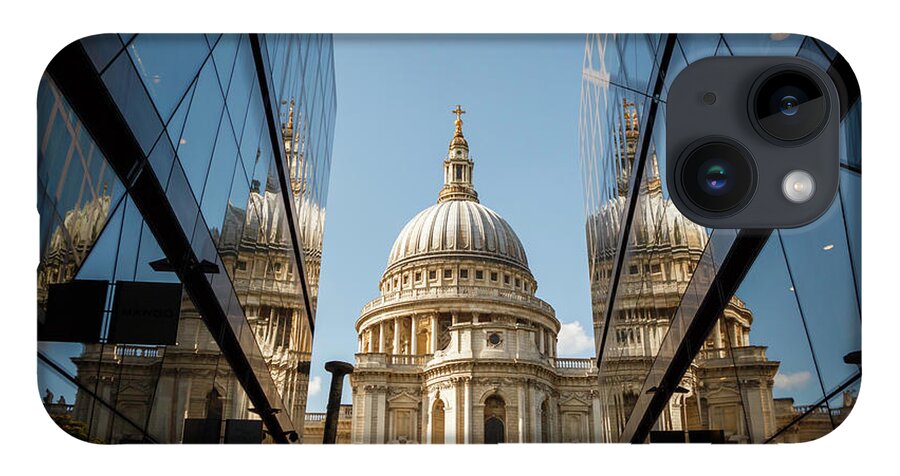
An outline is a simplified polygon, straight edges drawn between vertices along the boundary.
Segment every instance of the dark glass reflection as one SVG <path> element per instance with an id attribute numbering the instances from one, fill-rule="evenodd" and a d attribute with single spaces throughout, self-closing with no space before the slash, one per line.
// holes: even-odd
<path id="1" fill-rule="evenodd" d="M 751 443 L 811 441 L 830 432 L 846 418 L 855 403 L 861 375 L 853 357 L 859 349 L 859 106 L 857 101 L 842 122 L 842 180 L 840 197 L 822 219 L 807 227 L 773 233 L 720 315 L 650 431 L 648 441 Z M 595 336 L 600 358 L 600 430 L 604 441 L 627 441 L 648 408 L 660 380 L 733 240 L 736 230 L 715 230 L 712 234 L 681 216 L 667 198 L 665 179 L 657 171 L 665 166 L 665 104 L 649 131 L 642 131 L 646 99 L 638 94 L 655 81 L 659 69 L 646 67 L 659 59 L 659 48 L 643 52 L 633 48 L 636 42 L 655 44 L 653 37 L 588 35 L 583 73 L 580 152 L 587 214 L 587 235 Z M 836 54 L 825 45 L 800 35 L 678 35 L 665 82 L 690 63 L 714 55 L 799 55 L 827 69 Z M 637 163 L 639 136 L 652 133 L 641 180 L 632 180 Z M 705 173 L 697 179 L 711 191 L 729 177 Z M 632 226 L 619 251 L 624 222 Z M 629 200 L 634 200 L 634 216 L 628 217 Z M 619 281 L 616 293 L 610 294 L 612 282 Z M 624 253 L 620 266 L 615 260 L 620 252 Z"/>
<path id="2" fill-rule="evenodd" d="M 302 432 L 312 343 L 306 299 L 315 304 L 325 204 L 335 103 L 331 37 L 290 35 L 261 36 L 262 48 L 274 46 L 266 81 L 280 96 L 273 106 L 262 95 L 248 35 L 128 35 L 127 54 L 119 54 L 102 76 L 128 125 L 147 153 L 149 166 L 144 172 L 155 174 L 195 255 L 221 271 L 206 276 L 271 407 L 283 410 L 276 415 L 282 429 Z M 183 295 L 175 345 L 109 344 L 102 335 L 99 344 L 39 342 L 39 383 L 46 407 L 58 424 L 78 438 L 101 443 L 160 442 L 229 442 L 226 427 L 260 420 L 243 387 L 252 375 L 235 374 L 187 293 Z M 150 264 L 166 258 L 158 241 L 87 133 L 52 82 L 44 78 L 39 95 L 39 206 L 41 213 L 41 262 L 38 275 L 39 309 L 44 302 L 48 285 L 79 279 L 178 283 L 175 273 L 154 270 Z M 276 107 L 285 150 L 273 151 L 265 109 Z M 277 162 L 283 160 L 290 175 L 291 190 L 281 190 Z M 299 256 L 308 261 L 306 281 L 313 285 L 301 286 Z M 95 43 L 94 64 L 113 51 Z M 303 244 L 295 250 L 288 227 L 296 227 Z M 259 441 L 274 441 L 271 433 L 260 432 Z M 121 43 L 117 35 L 102 39 Z"/>

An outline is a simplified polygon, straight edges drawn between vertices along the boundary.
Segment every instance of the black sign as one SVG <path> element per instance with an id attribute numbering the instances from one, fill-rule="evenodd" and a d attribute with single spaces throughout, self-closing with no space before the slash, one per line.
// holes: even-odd
<path id="1" fill-rule="evenodd" d="M 261 444 L 263 437 L 263 425 L 261 420 L 249 420 L 227 419 L 225 425 L 225 430 L 224 443 L 229 444 Z"/>
<path id="2" fill-rule="evenodd" d="M 724 430 L 690 430 L 688 433 L 688 438 L 690 443 L 702 443 L 721 444 L 727 442 L 724 434 Z"/>
<path id="3" fill-rule="evenodd" d="M 650 439 L 650 443 L 686 443 L 686 433 L 683 431 L 651 431 L 649 437 Z"/>
<path id="4" fill-rule="evenodd" d="M 174 345 L 176 341 L 183 285 L 168 283 L 130 282 L 118 281 L 116 286 L 108 337 L 109 343 L 148 345 Z"/>
<path id="5" fill-rule="evenodd" d="M 85 280 L 77 280 L 66 283 L 51 284 L 48 289 L 47 306 L 43 321 L 38 327 L 38 341 L 46 341 L 92 343 L 98 343 L 100 339 L 103 316 L 106 303 L 108 285 L 107 281 Z"/>
<path id="6" fill-rule="evenodd" d="M 182 444 L 218 444 L 221 426 L 221 420 L 217 419 L 195 418 L 189 418 L 184 420 L 182 440 Z"/>

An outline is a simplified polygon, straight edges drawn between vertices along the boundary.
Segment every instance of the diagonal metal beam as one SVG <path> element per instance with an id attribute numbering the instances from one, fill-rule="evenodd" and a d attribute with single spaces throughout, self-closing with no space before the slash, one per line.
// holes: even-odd
<path id="1" fill-rule="evenodd" d="M 652 133 L 659 107 L 668 68 L 675 48 L 677 35 L 668 33 L 664 38 L 665 43 L 662 55 L 659 62 L 656 80 L 654 84 L 651 102 L 645 115 L 641 130 L 645 132 L 641 135 L 636 157 L 632 168 L 626 205 L 623 214 L 611 281 L 606 302 L 607 306 L 605 311 L 603 331 L 596 360 L 599 369 L 605 349 L 607 337 L 614 309 L 613 304 L 620 283 L 623 263 L 627 254 L 628 241 L 639 196 L 640 185 L 651 144 Z"/>
<path id="2" fill-rule="evenodd" d="M 718 270 L 706 289 L 695 312 L 685 316 L 676 326 L 675 319 L 681 319 L 682 313 L 676 311 L 668 333 L 662 343 L 630 417 L 620 438 L 620 442 L 643 443 L 646 439 L 688 369 L 729 301 L 736 291 L 772 233 L 770 229 L 753 230 L 746 229 L 738 231 L 721 262 L 711 255 L 718 251 L 707 246 L 708 255 L 700 259 Z"/>
<path id="3" fill-rule="evenodd" d="M 307 281 L 306 268 L 303 252 L 302 239 L 298 230 L 298 221 L 293 203 L 293 193 L 289 177 L 288 162 L 280 128 L 275 116 L 277 108 L 277 99 L 269 86 L 268 56 L 267 51 L 263 46 L 264 39 L 258 34 L 249 34 L 250 42 L 256 69 L 257 77 L 264 106 L 266 119 L 280 186 L 285 209 L 288 216 L 287 225 L 298 268 L 301 283 L 303 299 L 311 336 L 315 333 L 315 317 L 308 294 L 309 286 Z"/>

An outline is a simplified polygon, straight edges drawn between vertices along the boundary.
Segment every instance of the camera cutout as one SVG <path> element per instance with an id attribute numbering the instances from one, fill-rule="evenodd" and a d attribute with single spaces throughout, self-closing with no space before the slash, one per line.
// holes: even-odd
<path id="1" fill-rule="evenodd" d="M 674 203 L 686 217 L 699 224 L 713 228 L 792 228 L 812 222 L 826 211 L 835 197 L 839 181 L 839 98 L 835 87 L 825 71 L 800 57 L 714 57 L 695 62 L 679 73 L 672 83 L 667 100 L 666 186 Z"/>

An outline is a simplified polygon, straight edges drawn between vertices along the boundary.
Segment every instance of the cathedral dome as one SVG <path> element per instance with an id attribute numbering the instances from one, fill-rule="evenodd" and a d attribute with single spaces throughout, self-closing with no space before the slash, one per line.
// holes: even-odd
<path id="1" fill-rule="evenodd" d="M 528 270 L 527 258 L 522 244 L 510 225 L 498 214 L 484 205 L 472 200 L 447 200 L 432 206 L 422 211 L 406 224 L 395 241 L 389 257 L 388 270 L 396 265 L 418 259 L 446 256 L 473 256 L 497 260 Z"/>
<path id="2" fill-rule="evenodd" d="M 660 247 L 669 247 L 673 248 L 684 247 L 695 250 L 702 250 L 709 239 L 705 228 L 685 218 L 677 209 L 670 199 L 664 197 L 658 188 L 658 183 L 648 191 L 643 189 L 639 195 L 628 246 L 636 252 L 649 252 Z M 620 221 L 625 211 L 626 199 L 622 194 L 611 199 L 596 213 L 591 216 L 589 223 L 594 240 L 594 251 L 596 258 L 611 257 L 616 253 L 621 225 Z M 651 177 L 650 182 L 658 181 L 658 178 Z"/>
<path id="3" fill-rule="evenodd" d="M 438 203 L 420 212 L 405 225 L 395 241 L 389 256 L 386 274 L 395 266 L 426 258 L 445 257 L 488 259 L 529 271 L 524 248 L 510 225 L 499 214 L 479 203 L 472 179 L 474 164 L 469 157 L 468 145 L 463 135 L 461 115 L 466 112 L 458 105 L 452 112 L 456 115 L 454 135 L 444 165 L 444 185 L 438 197 Z"/>

